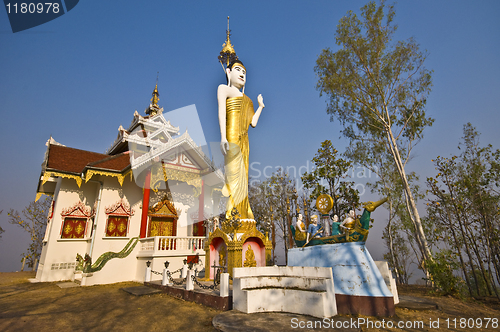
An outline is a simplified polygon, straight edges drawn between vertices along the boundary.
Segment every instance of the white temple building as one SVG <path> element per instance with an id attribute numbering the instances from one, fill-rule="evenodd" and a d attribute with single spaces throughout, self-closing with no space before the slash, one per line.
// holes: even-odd
<path id="1" fill-rule="evenodd" d="M 144 281 L 146 262 L 150 261 L 153 270 L 162 271 L 165 261 L 169 261 L 171 271 L 181 268 L 184 258 L 196 265 L 203 276 L 205 264 L 204 244 L 207 238 L 206 220 L 211 216 L 218 215 L 220 193 L 224 182 L 223 175 L 190 137 L 187 131 L 183 134 L 164 117 L 162 108 L 158 106 L 158 92 L 156 87 L 145 117 L 135 112 L 131 125 L 126 129 L 120 126 L 117 138 L 105 154 L 81 150 L 64 146 L 51 139 L 47 142 L 47 148 L 37 189 L 37 198 L 44 194 L 53 197 L 36 278 L 41 282 L 80 279 L 84 285 L 113 283 L 123 281 Z M 90 257 L 92 265 L 88 264 L 86 273 L 75 272 L 77 255 Z"/>

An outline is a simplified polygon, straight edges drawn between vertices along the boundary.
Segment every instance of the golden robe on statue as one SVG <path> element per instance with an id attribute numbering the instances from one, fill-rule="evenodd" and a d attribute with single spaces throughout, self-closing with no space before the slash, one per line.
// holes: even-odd
<path id="1" fill-rule="evenodd" d="M 306 240 L 306 236 L 305 227 L 303 223 L 301 223 L 296 225 L 295 234 L 295 240 L 302 241 Z"/>
<path id="2" fill-rule="evenodd" d="M 244 95 L 239 97 L 234 97 L 226 99 L 226 136 L 229 143 L 229 150 L 225 156 L 225 167 L 226 185 L 223 190 L 224 196 L 229 196 L 227 207 L 226 218 L 230 218 L 233 207 L 237 208 L 241 219 L 253 219 L 254 217 L 249 204 L 248 197 L 249 150 L 248 129 L 251 123 L 254 113 L 253 103 L 248 96 Z"/>

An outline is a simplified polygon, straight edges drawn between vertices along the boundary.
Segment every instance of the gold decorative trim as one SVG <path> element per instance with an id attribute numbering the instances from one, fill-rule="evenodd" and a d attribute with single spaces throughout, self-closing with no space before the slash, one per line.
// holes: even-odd
<path id="1" fill-rule="evenodd" d="M 93 176 L 94 175 L 101 175 L 105 176 L 116 177 L 117 178 L 120 185 L 121 186 L 123 186 L 123 183 L 125 178 L 128 174 L 128 172 L 125 174 L 111 172 L 98 170 L 92 169 L 87 169 L 86 173 L 85 182 L 88 182 Z"/>
<path id="2" fill-rule="evenodd" d="M 210 233 L 210 235 L 207 242 L 206 240 L 205 242 L 206 246 L 205 250 L 209 250 L 209 246 L 215 238 L 222 238 L 224 242 L 228 245 L 230 241 L 228 236 L 219 228 L 218 228 L 213 231 L 215 232 Z"/>
<path id="3" fill-rule="evenodd" d="M 46 183 L 50 177 L 59 177 L 73 179 L 75 180 L 79 188 L 80 186 L 81 188 L 82 178 L 79 176 L 71 174 L 63 173 L 53 171 L 49 171 L 44 173 L 42 181 L 42 185 Z"/>
<path id="4" fill-rule="evenodd" d="M 36 195 L 35 202 L 39 200 L 42 195 L 44 195 L 52 197 L 55 195 L 41 192 L 37 192 Z"/>
<path id="5" fill-rule="evenodd" d="M 166 176 L 169 180 L 173 180 L 177 181 L 184 182 L 195 187 L 195 197 L 199 196 L 201 192 L 202 179 L 199 173 L 194 173 L 172 169 L 168 167 L 165 167 Z"/>
<path id="6" fill-rule="evenodd" d="M 150 188 L 155 192 L 157 192 L 160 188 L 162 183 L 167 183 L 167 177 L 165 169 L 162 162 L 162 164 L 157 164 L 152 167 L 150 173 Z"/>
<path id="7" fill-rule="evenodd" d="M 269 242 L 263 234 L 258 230 L 254 227 L 243 234 L 239 241 L 242 244 L 244 244 L 249 238 L 254 237 L 259 238 L 265 246 Z"/>

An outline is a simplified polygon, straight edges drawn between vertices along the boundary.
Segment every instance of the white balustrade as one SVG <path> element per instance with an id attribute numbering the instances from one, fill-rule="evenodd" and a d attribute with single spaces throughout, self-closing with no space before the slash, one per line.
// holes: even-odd
<path id="1" fill-rule="evenodd" d="M 141 251 L 145 251 L 154 250 L 154 238 L 144 238 L 146 239 L 141 239 Z"/>
<path id="2" fill-rule="evenodd" d="M 154 251 L 154 254 L 166 254 L 173 251 L 176 252 L 194 253 L 200 250 L 204 250 L 204 245 L 206 238 L 201 236 L 178 237 L 176 236 L 157 236 L 141 239 L 141 251 Z"/>

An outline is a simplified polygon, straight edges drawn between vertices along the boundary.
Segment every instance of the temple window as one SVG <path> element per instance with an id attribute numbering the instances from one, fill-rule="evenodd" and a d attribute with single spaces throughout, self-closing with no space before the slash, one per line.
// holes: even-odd
<path id="1" fill-rule="evenodd" d="M 86 207 L 83 202 L 79 201 L 74 205 L 62 211 L 61 216 L 63 219 L 63 223 L 61 229 L 61 239 L 85 239 L 87 230 L 89 222 L 93 216 L 93 213 L 90 207 Z"/>
<path id="2" fill-rule="evenodd" d="M 64 219 L 62 230 L 61 238 L 79 238 L 83 239 L 85 234 L 87 219 L 79 218 L 74 218 L 68 217 Z"/>
<path id="3" fill-rule="evenodd" d="M 106 237 L 126 237 L 128 234 L 129 225 L 130 217 L 135 213 L 122 198 L 120 201 L 109 207 L 105 209 L 107 217 L 106 229 L 105 234 Z"/>
<path id="4" fill-rule="evenodd" d="M 106 236 L 111 237 L 123 237 L 127 236 L 128 223 L 129 219 L 128 217 L 120 216 L 108 216 L 108 219 L 106 229 Z"/>

